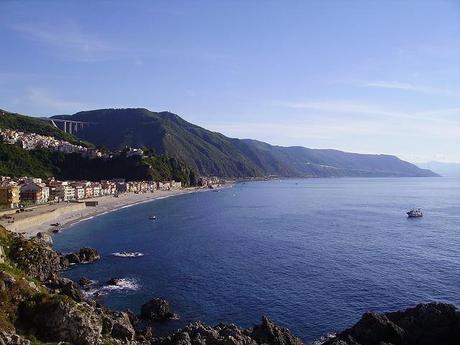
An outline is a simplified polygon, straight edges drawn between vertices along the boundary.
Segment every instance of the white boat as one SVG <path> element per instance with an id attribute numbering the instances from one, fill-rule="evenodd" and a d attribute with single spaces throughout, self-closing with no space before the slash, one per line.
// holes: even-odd
<path id="1" fill-rule="evenodd" d="M 420 208 L 415 209 L 415 208 L 406 213 L 409 219 L 410 218 L 414 218 L 423 217 L 423 213 Z"/>
<path id="2" fill-rule="evenodd" d="M 156 216 L 152 215 L 154 216 L 149 216 L 149 220 L 156 220 Z"/>

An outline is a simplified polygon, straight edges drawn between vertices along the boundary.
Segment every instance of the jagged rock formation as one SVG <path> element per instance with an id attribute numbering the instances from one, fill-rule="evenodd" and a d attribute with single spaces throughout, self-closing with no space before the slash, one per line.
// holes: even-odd
<path id="1" fill-rule="evenodd" d="M 232 324 L 228 325 L 222 324 L 213 327 L 199 322 L 191 324 L 171 335 L 167 337 L 155 339 L 151 344 L 160 345 L 198 345 L 211 344 L 226 345 L 230 344 L 237 345 L 255 345 L 259 344 L 278 345 L 301 345 L 302 343 L 300 339 L 296 337 L 287 329 L 277 326 L 267 318 L 263 316 L 261 324 L 249 329 L 244 329 Z"/>
<path id="2" fill-rule="evenodd" d="M 38 242 L 29 240 L 16 235 L 10 249 L 9 257 L 14 261 L 18 268 L 24 271 L 28 275 L 42 281 L 52 274 L 59 272 L 63 267 L 61 263 L 61 256 L 50 248 Z"/>
<path id="3" fill-rule="evenodd" d="M 142 305 L 141 310 L 141 317 L 148 320 L 163 320 L 170 319 L 176 316 L 171 312 L 169 304 L 165 299 L 155 298 Z"/>
<path id="4" fill-rule="evenodd" d="M 435 345 L 439 344 L 448 345 L 460 344 L 460 312 L 454 305 L 439 303 L 431 303 L 427 304 L 420 304 L 413 308 L 406 309 L 405 311 L 394 312 L 381 314 L 377 313 L 366 313 L 362 316 L 361 320 L 352 327 L 337 335 L 337 337 L 325 343 L 324 345 L 377 345 L 381 344 L 392 345 Z"/>
<path id="5" fill-rule="evenodd" d="M 92 248 L 81 248 L 78 252 L 74 253 L 67 254 L 65 257 L 66 260 L 68 260 L 69 264 L 92 263 L 100 258 L 100 256 L 96 249 Z"/>

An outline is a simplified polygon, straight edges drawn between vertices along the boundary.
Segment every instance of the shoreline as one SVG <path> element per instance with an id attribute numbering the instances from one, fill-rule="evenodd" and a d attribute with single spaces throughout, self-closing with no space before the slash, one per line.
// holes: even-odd
<path id="1" fill-rule="evenodd" d="M 14 214 L 15 218 L 20 218 L 11 224 L 4 221 L 0 221 L 0 225 L 12 232 L 21 234 L 28 238 L 35 236 L 38 232 L 53 234 L 53 230 L 63 231 L 81 222 L 128 207 L 163 199 L 178 195 L 207 191 L 211 189 L 195 187 L 190 187 L 185 189 L 162 191 L 149 192 L 140 194 L 129 193 L 123 194 L 118 197 L 110 196 L 82 200 L 82 203 L 64 203 L 52 205 L 42 205 L 31 208 L 34 211 L 18 214 Z M 98 201 L 98 206 L 85 206 L 84 202 L 89 201 Z M 59 223 L 59 227 L 55 227 L 50 224 Z"/>

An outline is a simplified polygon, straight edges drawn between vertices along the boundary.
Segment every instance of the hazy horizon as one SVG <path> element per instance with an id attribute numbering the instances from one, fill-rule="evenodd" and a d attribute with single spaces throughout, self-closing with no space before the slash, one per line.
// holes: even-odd
<path id="1" fill-rule="evenodd" d="M 24 3 L 5 1 L 0 4 L 0 38 L 7 49 L 0 57 L 0 108 L 33 116 L 47 116 L 100 108 L 143 107 L 153 111 L 170 111 L 193 123 L 232 137 L 257 139 L 275 145 L 335 149 L 352 152 L 391 154 L 412 162 L 460 162 L 460 4 L 455 1 L 419 1 L 370 3 L 366 1 L 326 2 L 253 2 L 233 1 L 218 3 L 210 1 L 154 3 L 143 1 L 133 3 L 111 2 L 83 3 L 77 1 Z"/>

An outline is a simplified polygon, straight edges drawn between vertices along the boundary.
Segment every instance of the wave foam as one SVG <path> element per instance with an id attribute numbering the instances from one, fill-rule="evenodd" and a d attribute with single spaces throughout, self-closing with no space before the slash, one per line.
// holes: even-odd
<path id="1" fill-rule="evenodd" d="M 101 287 L 88 290 L 84 293 L 87 295 L 92 297 L 103 296 L 113 292 L 122 292 L 135 291 L 139 289 L 140 285 L 136 279 L 128 278 L 122 278 L 117 280 L 116 284 L 112 285 L 106 285 Z"/>
<path id="2" fill-rule="evenodd" d="M 335 338 L 336 337 L 336 333 L 329 333 L 324 336 L 321 337 L 321 338 L 310 343 L 310 345 L 321 345 L 325 343 L 327 341 Z"/>
<path id="3" fill-rule="evenodd" d="M 144 254 L 140 252 L 115 252 L 111 254 L 113 255 L 111 256 L 122 257 L 131 258 L 140 257 L 144 256 Z"/>

